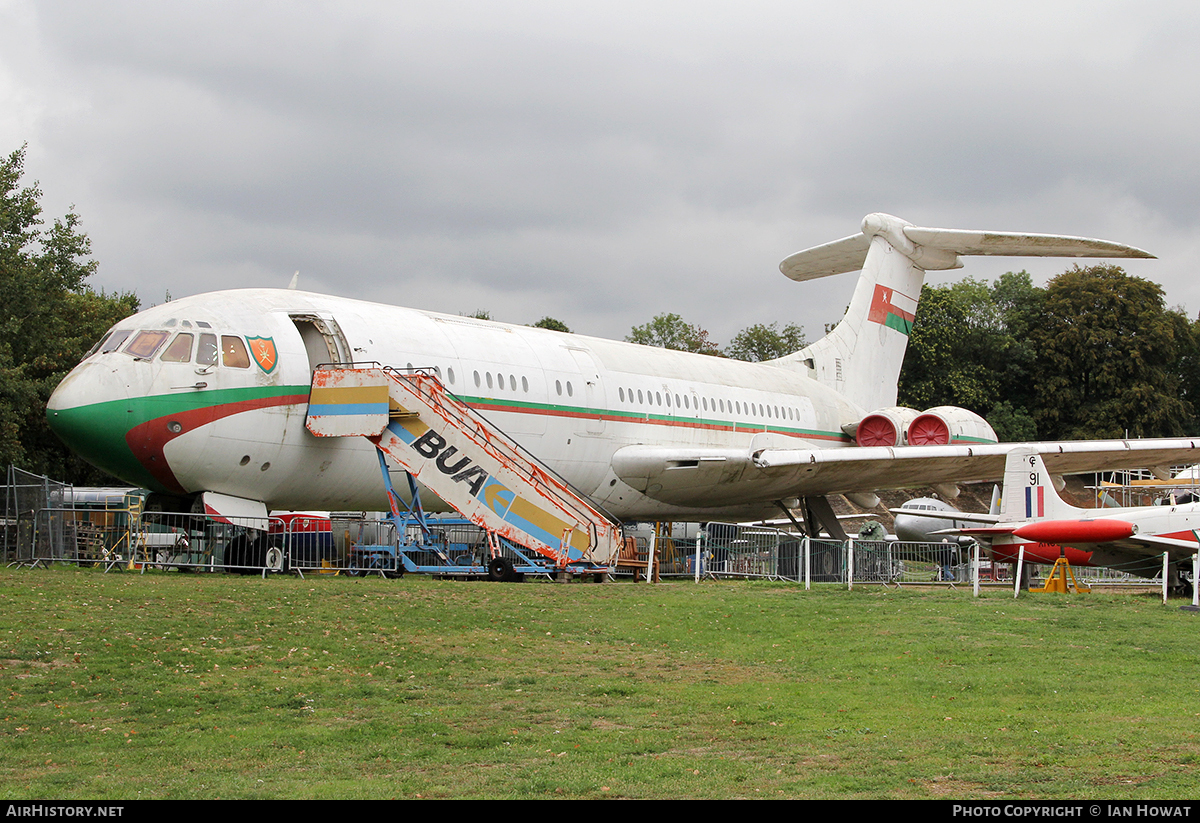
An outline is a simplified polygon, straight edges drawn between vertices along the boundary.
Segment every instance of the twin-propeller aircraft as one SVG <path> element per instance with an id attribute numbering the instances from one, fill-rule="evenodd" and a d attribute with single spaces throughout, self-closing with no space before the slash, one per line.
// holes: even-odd
<path id="1" fill-rule="evenodd" d="M 619 519 L 747 519 L 799 507 L 809 526 L 841 532 L 824 497 L 842 492 L 867 500 L 876 489 L 998 479 L 1009 450 L 980 417 L 962 409 L 942 408 L 922 413 L 896 407 L 898 377 L 926 270 L 958 268 L 960 255 L 1151 257 L 1132 247 L 1077 237 L 919 228 L 889 215 L 871 214 L 856 235 L 790 255 L 780 266 L 785 276 L 798 281 L 862 270 L 846 316 L 827 337 L 777 361 L 750 363 L 288 290 L 248 289 L 189 296 L 147 310 L 118 323 L 64 380 L 48 402 L 48 422 L 64 441 L 92 463 L 126 481 L 150 489 L 168 510 L 185 510 L 201 499 L 209 510 L 265 515 L 268 509 L 379 510 L 387 507 L 374 448 L 365 438 L 316 438 L 304 427 L 317 364 L 371 361 L 400 368 L 429 369 L 453 395 L 481 413 L 589 499 Z M 1198 461 L 1197 440 L 1047 442 L 1032 446 L 1054 474 Z"/>

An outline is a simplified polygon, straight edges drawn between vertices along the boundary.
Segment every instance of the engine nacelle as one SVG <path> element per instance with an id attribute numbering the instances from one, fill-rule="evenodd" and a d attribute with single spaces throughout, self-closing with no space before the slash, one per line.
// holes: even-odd
<path id="1" fill-rule="evenodd" d="M 930 409 L 918 415 L 909 424 L 906 431 L 906 440 L 908 445 L 936 445 L 992 443 L 998 442 L 997 435 L 987 421 L 979 415 L 966 409 L 949 406 L 943 406 Z"/>
<path id="2" fill-rule="evenodd" d="M 891 407 L 875 411 L 865 417 L 859 422 L 855 431 L 855 441 L 858 446 L 903 446 L 908 426 L 921 414 L 914 409 L 902 407 Z"/>

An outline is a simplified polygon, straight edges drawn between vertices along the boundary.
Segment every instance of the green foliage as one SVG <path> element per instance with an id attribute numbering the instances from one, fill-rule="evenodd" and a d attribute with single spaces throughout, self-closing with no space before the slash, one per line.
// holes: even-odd
<path id="1" fill-rule="evenodd" d="M 85 482 L 100 476 L 66 449 L 49 430 L 44 420 L 45 404 L 56 385 L 111 325 L 139 309 L 136 295 L 95 293 L 86 283 L 98 265 L 90 256 L 90 241 L 80 229 L 80 219 L 73 211 L 44 230 L 37 183 L 21 189 L 24 160 L 24 147 L 10 154 L 0 165 L 0 467 L 9 463 L 72 482 Z"/>
<path id="2" fill-rule="evenodd" d="M 999 376 L 993 368 L 989 344 L 996 335 L 972 310 L 978 294 L 975 282 L 968 282 L 965 288 L 924 286 L 901 374 L 899 395 L 901 404 L 920 409 L 941 405 L 960 406 L 982 414 L 993 403 L 1001 388 Z"/>
<path id="3" fill-rule="evenodd" d="M 1029 442 L 1038 440 L 1036 422 L 1030 412 L 1024 407 L 1014 406 L 1009 400 L 1003 400 L 998 403 L 984 416 L 996 433 L 1000 442 Z"/>
<path id="4" fill-rule="evenodd" d="M 803 348 L 807 343 L 801 326 L 790 322 L 780 332 L 775 322 L 768 325 L 755 324 L 739 332 L 724 351 L 725 357 L 752 362 L 760 362 L 779 358 Z"/>
<path id="5" fill-rule="evenodd" d="M 665 313 L 656 316 L 648 324 L 633 327 L 630 335 L 625 338 L 627 342 L 689 352 L 720 356 L 721 352 L 719 347 L 709 339 L 708 332 L 700 327 L 688 324 L 677 314 Z"/>
<path id="6" fill-rule="evenodd" d="M 571 329 L 566 324 L 561 321 L 551 317 L 545 316 L 531 326 L 565 333 L 571 333 Z"/>
<path id="7" fill-rule="evenodd" d="M 1077 265 L 1048 283 L 1043 311 L 1029 338 L 1038 352 L 1039 367 L 1033 380 L 1040 402 L 1035 412 L 1039 430 L 1051 438 L 1123 437 L 1183 435 L 1193 412 L 1181 398 L 1179 360 L 1192 344 L 1192 331 L 1183 315 L 1165 309 L 1162 289 L 1157 284 L 1126 274 L 1119 266 L 1099 265 L 1082 268 Z"/>
<path id="8" fill-rule="evenodd" d="M 1042 439 L 1084 439 L 1181 435 L 1195 428 L 1194 410 L 1200 387 L 1200 321 L 1190 325 L 1180 310 L 1166 310 L 1161 287 L 1110 264 L 1082 268 L 1077 266 L 1051 280 L 1045 289 L 1034 287 L 1027 272 L 1005 274 L 991 285 L 968 278 L 949 286 L 924 287 L 900 382 L 900 403 L 920 409 L 944 404 L 961 406 L 986 416 L 1002 441 Z"/>
<path id="9" fill-rule="evenodd" d="M 482 309 L 478 309 L 473 312 L 460 315 L 469 318 L 490 321 L 493 319 L 488 310 Z"/>

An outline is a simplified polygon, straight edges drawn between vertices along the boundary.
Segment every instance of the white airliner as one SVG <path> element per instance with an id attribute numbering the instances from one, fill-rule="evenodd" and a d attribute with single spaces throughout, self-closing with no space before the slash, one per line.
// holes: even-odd
<path id="1" fill-rule="evenodd" d="M 1000 478 L 1007 450 L 981 418 L 962 409 L 938 409 L 923 415 L 896 406 L 898 376 L 926 270 L 957 268 L 962 254 L 1092 257 L 1151 257 L 1129 246 L 1075 237 L 919 228 L 894 217 L 875 213 L 864 218 L 861 233 L 789 256 L 780 266 L 785 276 L 798 281 L 863 270 L 845 317 L 828 336 L 791 355 L 766 363 L 750 363 L 289 290 L 248 289 L 195 295 L 149 309 L 118 323 L 62 382 L 47 405 L 50 425 L 68 445 L 105 471 L 165 496 L 170 506 L 190 506 L 201 493 L 209 509 L 227 505 L 265 514 L 267 509 L 386 510 L 376 454 L 365 438 L 316 438 L 304 428 L 313 370 L 318 363 L 375 361 L 386 365 L 432 369 L 450 391 L 479 411 L 596 503 L 620 519 L 713 519 L 758 517 L 806 502 L 801 510 L 837 529 L 824 497 L 835 492 L 868 495 L 877 489 Z M 1036 447 L 1055 474 L 1197 461 L 1197 440 L 1057 442 Z"/>

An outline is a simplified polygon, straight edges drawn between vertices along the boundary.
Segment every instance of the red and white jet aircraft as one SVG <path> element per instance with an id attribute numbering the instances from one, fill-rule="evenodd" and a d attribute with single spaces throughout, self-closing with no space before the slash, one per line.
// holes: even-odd
<path id="1" fill-rule="evenodd" d="M 1150 578 L 1162 569 L 1162 554 L 1166 552 L 1175 570 L 1200 549 L 1200 503 L 1097 509 L 1079 508 L 1064 501 L 1056 491 L 1050 475 L 1035 448 L 1016 447 L 1007 455 L 1000 514 L 953 513 L 954 518 L 988 525 L 950 529 L 945 532 L 968 535 L 990 543 L 993 560 L 1016 563 L 1020 548 L 1024 548 L 1027 563 L 1053 563 L 1060 557 L 1060 547 L 1071 565 L 1109 567 Z"/>

